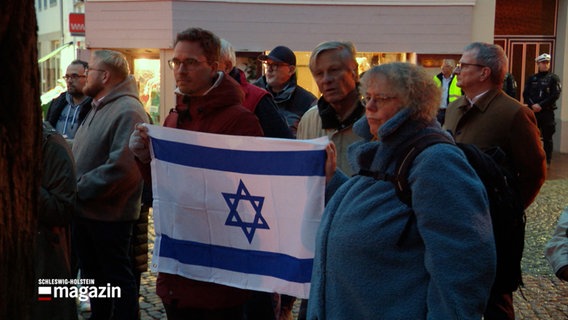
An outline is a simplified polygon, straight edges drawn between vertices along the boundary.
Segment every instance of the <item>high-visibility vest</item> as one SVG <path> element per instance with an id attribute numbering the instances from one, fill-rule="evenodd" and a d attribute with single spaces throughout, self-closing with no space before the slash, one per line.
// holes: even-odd
<path id="1" fill-rule="evenodd" d="M 447 105 L 458 98 L 459 97 L 463 95 L 463 92 L 460 87 L 457 86 L 457 78 L 455 74 L 453 74 L 450 82 L 448 96 Z M 442 86 L 442 79 L 443 75 L 444 74 L 440 73 L 433 78 L 437 86 L 441 88 Z"/>

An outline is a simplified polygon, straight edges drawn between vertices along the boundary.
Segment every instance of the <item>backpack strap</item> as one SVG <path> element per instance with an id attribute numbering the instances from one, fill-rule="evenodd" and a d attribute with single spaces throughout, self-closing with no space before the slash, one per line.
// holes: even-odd
<path id="1" fill-rule="evenodd" d="M 383 172 L 377 172 L 365 170 L 360 170 L 359 175 L 368 176 L 378 180 L 389 181 L 394 185 L 397 196 L 402 202 L 412 208 L 412 196 L 411 189 L 408 182 L 408 177 L 410 169 L 415 158 L 425 149 L 432 145 L 440 143 L 455 144 L 453 140 L 444 134 L 437 132 L 433 132 L 415 138 L 398 147 L 389 161 L 396 161 L 396 166 L 393 176 Z M 401 246 L 407 237 L 408 233 L 416 218 L 411 209 L 411 213 L 397 242 L 397 246 Z"/>
<path id="2" fill-rule="evenodd" d="M 398 198 L 410 207 L 412 207 L 412 196 L 408 181 L 408 177 L 410 169 L 415 158 L 424 150 L 432 145 L 440 143 L 455 144 L 449 137 L 440 133 L 434 132 L 413 139 L 397 149 L 393 158 L 396 162 L 396 166 L 394 174 L 389 181 L 390 181 L 394 184 Z"/>

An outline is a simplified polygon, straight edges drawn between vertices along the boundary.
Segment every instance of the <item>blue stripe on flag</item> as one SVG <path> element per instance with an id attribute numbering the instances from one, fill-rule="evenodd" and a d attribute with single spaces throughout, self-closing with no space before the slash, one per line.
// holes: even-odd
<path id="1" fill-rule="evenodd" d="M 299 151 L 250 151 L 221 149 L 188 144 L 152 138 L 151 139 L 155 157 L 160 160 L 181 165 L 207 169 L 248 174 L 292 176 L 324 176 L 325 150 Z"/>
<path id="2" fill-rule="evenodd" d="M 218 268 L 237 272 L 267 276 L 278 278 L 293 282 L 302 283 L 309 283 L 311 278 L 313 259 L 299 259 L 283 254 L 268 252 L 248 250 L 219 246 L 196 242 L 173 239 L 162 233 L 160 243 L 160 256 L 174 259 L 184 264 L 195 265 Z"/>

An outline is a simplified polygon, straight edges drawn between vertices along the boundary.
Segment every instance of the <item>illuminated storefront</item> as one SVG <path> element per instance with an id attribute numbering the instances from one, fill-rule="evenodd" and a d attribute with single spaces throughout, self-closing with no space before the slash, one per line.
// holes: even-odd
<path id="1" fill-rule="evenodd" d="M 308 61 L 311 50 L 321 42 L 331 40 L 352 41 L 358 49 L 361 71 L 375 64 L 393 61 L 419 62 L 422 54 L 445 56 L 460 53 L 464 45 L 472 39 L 492 41 L 493 31 L 491 24 L 494 18 L 494 5 L 491 1 L 457 0 L 446 6 L 439 1 L 421 0 L 401 2 L 393 1 L 335 1 L 313 0 L 309 1 L 289 0 L 257 1 L 143 1 L 121 0 L 91 0 L 86 3 L 86 47 L 90 50 L 105 48 L 119 50 L 127 55 L 140 86 L 140 92 L 148 112 L 161 124 L 169 109 L 175 105 L 173 73 L 167 67 L 167 60 L 171 59 L 174 39 L 177 33 L 189 27 L 200 27 L 210 30 L 231 42 L 237 52 L 241 68 L 261 74 L 261 65 L 255 59 L 259 54 L 269 51 L 277 45 L 286 45 L 297 54 L 299 84 L 318 95 L 317 88 L 308 69 Z M 141 61 L 134 65 L 140 59 L 157 60 L 151 64 Z M 438 34 L 447 34 L 441 42 Z M 278 15 L 265 15 L 276 11 Z"/>

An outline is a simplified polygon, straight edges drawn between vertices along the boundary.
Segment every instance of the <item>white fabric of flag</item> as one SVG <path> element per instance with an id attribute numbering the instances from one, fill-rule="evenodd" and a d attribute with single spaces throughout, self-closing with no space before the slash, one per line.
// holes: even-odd
<path id="1" fill-rule="evenodd" d="M 259 291 L 275 292 L 308 299 L 315 246 L 315 236 L 323 213 L 325 180 L 325 148 L 328 143 L 328 137 L 310 140 L 294 140 L 212 134 L 147 125 L 151 139 L 153 208 L 156 235 L 152 266 L 153 271 L 175 274 L 192 279 Z"/>

